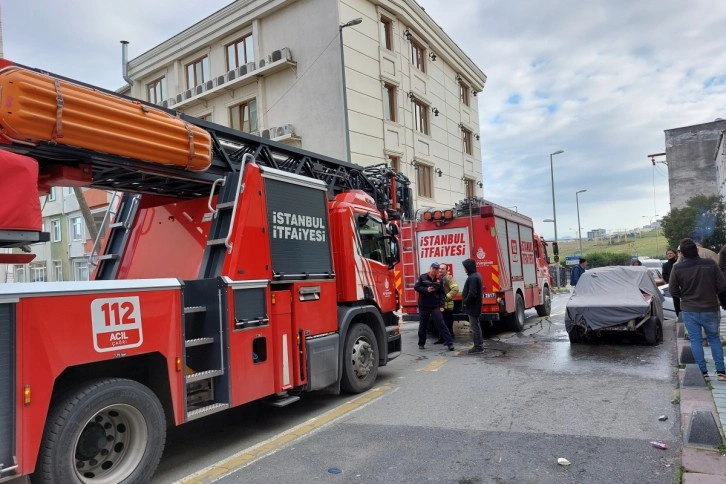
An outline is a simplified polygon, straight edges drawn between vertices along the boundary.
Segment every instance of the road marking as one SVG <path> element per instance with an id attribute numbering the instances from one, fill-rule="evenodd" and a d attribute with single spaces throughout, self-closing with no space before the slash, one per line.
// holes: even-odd
<path id="1" fill-rule="evenodd" d="M 448 360 L 447 358 L 436 358 L 430 363 L 425 367 L 421 369 L 421 371 L 425 371 L 432 372 L 438 371 Z"/>
<path id="2" fill-rule="evenodd" d="M 285 444 L 318 430 L 344 416 L 358 410 L 380 398 L 393 389 L 392 385 L 386 384 L 369 391 L 325 413 L 318 417 L 314 417 L 278 435 L 252 446 L 195 473 L 179 480 L 174 484 L 206 484 L 244 467 L 277 451 Z"/>

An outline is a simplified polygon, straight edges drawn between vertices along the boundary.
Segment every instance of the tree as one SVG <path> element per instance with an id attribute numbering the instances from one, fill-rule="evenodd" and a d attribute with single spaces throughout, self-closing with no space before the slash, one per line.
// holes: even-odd
<path id="1" fill-rule="evenodd" d="M 700 238 L 703 246 L 717 251 L 726 241 L 726 207 L 719 196 L 711 196 L 697 195 L 688 200 L 685 207 L 673 209 L 662 220 L 663 233 L 671 248 L 676 248 L 683 237 Z"/>

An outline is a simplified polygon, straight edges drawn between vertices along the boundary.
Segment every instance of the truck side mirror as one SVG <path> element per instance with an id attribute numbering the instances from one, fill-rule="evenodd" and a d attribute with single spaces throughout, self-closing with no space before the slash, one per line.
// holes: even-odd
<path id="1" fill-rule="evenodd" d="M 387 262 L 391 270 L 396 264 L 400 262 L 400 250 L 399 241 L 396 237 L 392 236 L 385 236 L 381 238 L 389 245 L 390 251 L 387 251 Z"/>

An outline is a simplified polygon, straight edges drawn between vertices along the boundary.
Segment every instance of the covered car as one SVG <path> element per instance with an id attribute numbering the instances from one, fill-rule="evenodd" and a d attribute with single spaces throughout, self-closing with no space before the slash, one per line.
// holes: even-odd
<path id="1" fill-rule="evenodd" d="M 651 273 L 645 266 L 614 266 L 591 269 L 585 272 L 580 278 L 566 306 L 565 324 L 571 343 L 586 342 L 604 332 L 617 331 L 635 333 L 641 336 L 646 344 L 654 345 L 663 340 L 662 324 L 664 319 L 663 308 L 663 296 Z"/>

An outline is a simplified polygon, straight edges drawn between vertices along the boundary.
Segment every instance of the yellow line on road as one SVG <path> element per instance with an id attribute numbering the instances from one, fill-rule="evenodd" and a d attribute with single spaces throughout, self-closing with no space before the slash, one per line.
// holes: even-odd
<path id="1" fill-rule="evenodd" d="M 343 416 L 359 409 L 377 399 L 393 389 L 390 385 L 386 384 L 371 390 L 319 416 L 302 423 L 276 436 L 257 444 L 194 474 L 192 474 L 176 482 L 186 484 L 199 484 L 208 483 L 234 470 L 244 467 L 261 458 L 273 453 L 286 444 L 317 430 Z"/>
<path id="2" fill-rule="evenodd" d="M 447 358 L 436 358 L 430 363 L 425 367 L 421 370 L 423 371 L 434 372 L 439 370 L 448 360 Z"/>

